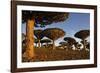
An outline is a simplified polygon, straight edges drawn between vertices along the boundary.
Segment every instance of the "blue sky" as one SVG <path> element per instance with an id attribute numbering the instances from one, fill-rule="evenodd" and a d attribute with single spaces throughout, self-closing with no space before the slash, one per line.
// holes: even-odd
<path id="1" fill-rule="evenodd" d="M 74 35 L 75 33 L 83 29 L 90 29 L 90 14 L 88 13 L 70 13 L 68 19 L 64 20 L 66 21 L 55 23 L 50 24 L 52 25 L 48 25 L 42 28 L 40 27 L 35 28 L 37 27 L 33 27 L 36 29 L 43 29 L 43 30 L 47 28 L 59 28 L 63 29 L 66 33 L 66 35 L 64 37 L 60 38 L 54 42 L 56 43 L 54 44 L 58 45 L 59 43 L 59 42 L 63 41 L 63 38 L 66 37 L 72 37 L 76 39 L 78 41 L 80 40 L 74 37 Z M 25 32 L 25 27 L 27 26 L 23 25 L 22 26 L 22 32 Z M 88 38 L 88 40 L 89 40 L 89 39 Z"/>

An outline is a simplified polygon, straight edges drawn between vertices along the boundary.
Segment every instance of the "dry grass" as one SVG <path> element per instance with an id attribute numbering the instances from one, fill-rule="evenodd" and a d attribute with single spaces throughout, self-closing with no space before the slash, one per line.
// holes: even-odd
<path id="1" fill-rule="evenodd" d="M 57 48 L 54 50 L 53 50 L 50 48 L 35 48 L 35 52 L 36 56 L 34 59 L 35 60 L 31 60 L 34 62 L 45 61 L 52 61 L 65 60 L 74 60 L 85 59 L 89 59 L 89 51 L 81 50 L 82 51 L 74 50 L 69 50 L 67 51 L 63 49 L 57 49 Z M 27 62 L 28 61 L 23 58 L 23 62 Z"/>

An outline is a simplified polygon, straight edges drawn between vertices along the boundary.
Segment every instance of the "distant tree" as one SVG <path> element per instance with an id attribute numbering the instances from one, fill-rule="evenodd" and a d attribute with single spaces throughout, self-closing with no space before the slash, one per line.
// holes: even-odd
<path id="1" fill-rule="evenodd" d="M 81 39 L 82 40 L 84 49 L 86 49 L 86 42 L 85 44 L 86 40 L 85 39 L 90 35 L 90 31 L 88 30 L 81 30 L 74 35 L 74 36 Z"/>
<path id="2" fill-rule="evenodd" d="M 77 44 L 77 46 L 78 48 L 76 49 L 81 49 L 82 44 Z"/>
<path id="3" fill-rule="evenodd" d="M 69 49 L 71 49 L 72 45 L 73 45 L 77 42 L 76 41 L 74 38 L 70 37 L 65 37 L 64 39 L 68 44 Z"/>
<path id="4" fill-rule="evenodd" d="M 36 30 L 34 30 L 34 34 L 36 37 L 38 41 L 38 46 L 40 49 L 40 41 L 44 36 L 42 34 L 42 30 L 40 29 Z"/>
<path id="5" fill-rule="evenodd" d="M 61 46 L 64 48 L 62 49 L 67 49 L 68 43 L 66 42 L 60 42 L 60 44 L 59 42 L 60 46 Z M 65 48 L 65 47 L 66 47 L 67 48 Z"/>
<path id="6" fill-rule="evenodd" d="M 36 45 L 37 48 L 38 39 L 35 39 L 35 42 L 34 42 Z"/>
<path id="7" fill-rule="evenodd" d="M 22 42 L 22 44 L 25 44 L 26 42 L 25 38 Z"/>
<path id="8" fill-rule="evenodd" d="M 22 35 L 22 55 L 26 50 L 26 36 L 23 32 Z"/>
<path id="9" fill-rule="evenodd" d="M 22 13 L 22 23 L 26 23 L 26 42 L 27 46 L 26 47 L 26 51 L 23 55 L 23 57 L 24 57 L 28 60 L 30 60 L 35 57 L 34 47 L 33 42 L 34 44 L 34 40 L 33 36 L 34 32 L 33 33 L 34 27 L 33 29 L 34 25 L 36 27 L 45 27 L 46 25 L 50 25 L 50 24 L 63 21 L 67 19 L 69 14 L 70 13 L 60 12 L 50 12 L 36 11 L 31 11 L 23 10 Z"/>
<path id="10" fill-rule="evenodd" d="M 25 38 L 26 36 L 23 32 L 22 35 L 22 42 Z"/>
<path id="11" fill-rule="evenodd" d="M 90 49 L 90 43 L 88 41 L 88 44 L 86 46 L 87 49 Z"/>
<path id="12" fill-rule="evenodd" d="M 22 44 L 22 52 L 23 54 L 26 50 L 26 39 L 23 39 Z"/>
<path id="13" fill-rule="evenodd" d="M 67 43 L 65 42 L 60 42 L 59 44 L 62 46 L 67 46 Z"/>
<path id="14" fill-rule="evenodd" d="M 82 41 L 84 40 L 80 41 L 80 43 L 84 44 L 85 41 L 85 44 L 88 44 L 87 40 Z"/>
<path id="15" fill-rule="evenodd" d="M 76 42 L 74 44 L 76 49 L 78 49 L 78 44 L 80 43 Z"/>
<path id="16" fill-rule="evenodd" d="M 65 34 L 65 33 L 62 29 L 58 28 L 48 28 L 43 31 L 44 36 L 48 37 L 49 39 L 53 40 L 53 49 L 55 49 L 55 42 L 54 41 L 64 36 Z"/>
<path id="17" fill-rule="evenodd" d="M 42 43 L 40 44 L 46 43 L 46 45 L 47 47 L 49 42 L 50 44 L 51 40 L 49 39 L 44 39 L 40 41 Z"/>

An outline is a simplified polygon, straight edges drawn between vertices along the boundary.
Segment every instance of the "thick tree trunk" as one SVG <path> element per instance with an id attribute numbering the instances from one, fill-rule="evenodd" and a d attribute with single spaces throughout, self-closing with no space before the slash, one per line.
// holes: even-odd
<path id="1" fill-rule="evenodd" d="M 41 43 L 41 48 L 43 45 L 43 43 Z"/>
<path id="2" fill-rule="evenodd" d="M 46 43 L 46 47 L 48 47 L 48 43 Z"/>
<path id="3" fill-rule="evenodd" d="M 40 40 L 39 38 L 38 46 L 40 49 Z"/>
<path id="4" fill-rule="evenodd" d="M 26 27 L 26 51 L 23 56 L 28 60 L 30 60 L 34 58 L 35 57 L 34 48 L 34 43 L 33 45 L 34 41 L 33 34 L 34 34 L 33 29 L 35 21 L 36 20 L 29 20 L 31 19 L 27 20 Z"/>
<path id="5" fill-rule="evenodd" d="M 37 44 L 36 42 L 36 46 L 37 48 Z"/>
<path id="6" fill-rule="evenodd" d="M 75 46 L 75 50 L 77 50 L 78 49 L 77 45 L 73 45 Z"/>
<path id="7" fill-rule="evenodd" d="M 53 51 L 55 48 L 55 43 L 53 39 Z"/>
<path id="8" fill-rule="evenodd" d="M 83 41 L 83 49 L 86 50 L 86 43 L 84 38 Z"/>

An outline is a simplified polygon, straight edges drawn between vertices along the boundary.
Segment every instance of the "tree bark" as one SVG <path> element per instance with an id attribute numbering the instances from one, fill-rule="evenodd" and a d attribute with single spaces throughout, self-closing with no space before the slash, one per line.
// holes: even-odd
<path id="1" fill-rule="evenodd" d="M 48 43 L 46 43 L 46 47 L 48 47 Z"/>
<path id="2" fill-rule="evenodd" d="M 43 43 L 41 43 L 41 48 L 43 45 Z"/>
<path id="3" fill-rule="evenodd" d="M 36 42 L 36 46 L 37 48 L 37 44 Z"/>
<path id="4" fill-rule="evenodd" d="M 83 49 L 86 50 L 86 43 L 84 38 L 83 41 Z"/>
<path id="5" fill-rule="evenodd" d="M 53 51 L 55 48 L 55 43 L 53 39 Z"/>
<path id="6" fill-rule="evenodd" d="M 34 31 L 33 33 L 34 27 L 33 29 L 35 21 L 34 19 L 28 19 L 26 25 L 26 52 L 24 53 L 24 57 L 28 60 L 30 60 L 34 58 L 35 56 L 34 47 L 34 43 L 33 45 L 34 42 L 34 38 L 33 37 Z"/>
<path id="7" fill-rule="evenodd" d="M 38 46 L 40 49 L 40 38 L 38 42 Z"/>

